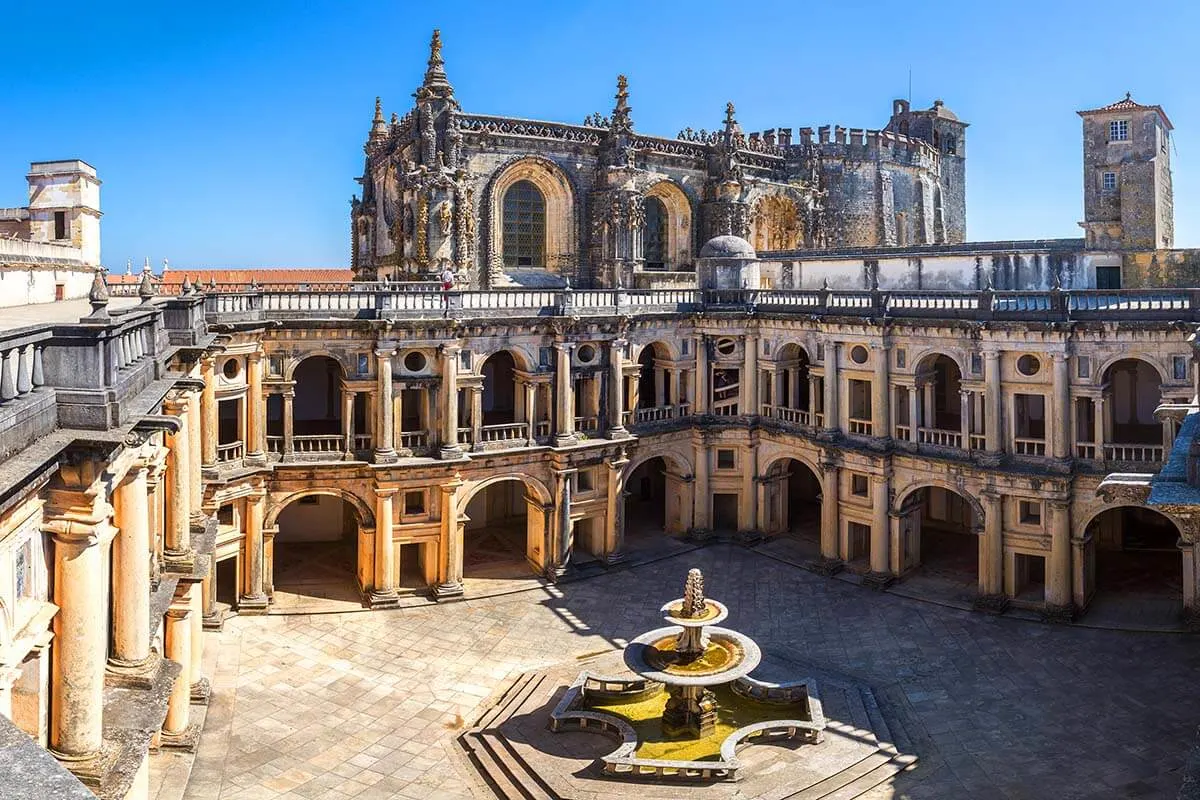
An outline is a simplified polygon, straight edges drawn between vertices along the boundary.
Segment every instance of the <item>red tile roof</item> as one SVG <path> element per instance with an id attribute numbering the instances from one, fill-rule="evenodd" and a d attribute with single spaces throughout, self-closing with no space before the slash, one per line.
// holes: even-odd
<path id="1" fill-rule="evenodd" d="M 348 268 L 318 269 L 284 268 L 260 269 L 168 269 L 164 276 L 154 275 L 156 284 L 172 287 L 180 285 L 188 277 L 193 284 L 208 285 L 211 281 L 220 284 L 249 284 L 252 280 L 259 284 L 284 283 L 344 283 L 353 281 L 353 272 Z M 142 273 L 135 268 L 131 274 L 110 274 L 106 277 L 109 285 L 135 284 L 140 282 Z"/>
<path id="2" fill-rule="evenodd" d="M 1144 105 L 1132 100 L 1131 94 L 1127 92 L 1124 98 L 1099 108 L 1076 112 L 1081 116 L 1093 114 L 1129 111 L 1151 110 L 1156 111 L 1167 125 L 1168 130 L 1172 130 L 1173 126 L 1160 105 Z"/>

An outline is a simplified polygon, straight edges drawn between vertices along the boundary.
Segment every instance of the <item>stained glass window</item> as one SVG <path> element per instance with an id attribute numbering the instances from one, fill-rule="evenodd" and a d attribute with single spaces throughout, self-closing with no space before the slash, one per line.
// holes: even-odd
<path id="1" fill-rule="evenodd" d="M 655 197 L 646 197 L 644 204 L 645 226 L 643 238 L 645 269 L 665 269 L 667 260 L 668 225 L 668 217 L 666 209 L 662 201 Z"/>
<path id="2" fill-rule="evenodd" d="M 505 267 L 545 267 L 545 201 L 543 195 L 533 183 L 523 180 L 515 183 L 506 191 L 503 201 L 503 254 Z"/>

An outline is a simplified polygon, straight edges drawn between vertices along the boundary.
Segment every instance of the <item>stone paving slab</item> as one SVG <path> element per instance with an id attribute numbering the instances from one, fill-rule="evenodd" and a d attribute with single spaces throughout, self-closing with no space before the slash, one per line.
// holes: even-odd
<path id="1" fill-rule="evenodd" d="M 214 698 L 186 797 L 192 800 L 299 798 L 469 798 L 472 794 L 449 749 L 489 696 L 514 674 L 610 651 L 659 622 L 658 606 L 678 595 L 689 566 L 704 569 L 707 594 L 730 607 L 728 624 L 756 638 L 767 654 L 838 673 L 871 685 L 884 709 L 900 715 L 921 759 L 919 767 L 865 798 L 926 798 L 1174 798 L 1200 708 L 1193 684 L 1200 661 L 1195 637 L 1053 626 L 985 616 L 859 589 L 734 546 L 719 545 L 592 579 L 493 598 L 386 612 L 233 618 L 221 633 L 208 633 L 206 668 L 214 683 Z"/>

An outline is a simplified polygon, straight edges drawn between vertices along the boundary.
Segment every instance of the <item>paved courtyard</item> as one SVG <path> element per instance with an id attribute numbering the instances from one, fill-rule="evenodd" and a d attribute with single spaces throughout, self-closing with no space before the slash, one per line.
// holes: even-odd
<path id="1" fill-rule="evenodd" d="M 687 568 L 699 565 L 705 572 L 707 594 L 729 605 L 728 625 L 754 636 L 767 653 L 867 683 L 892 713 L 903 715 L 921 758 L 917 768 L 868 798 L 1173 798 L 1183 778 L 1180 772 L 1200 713 L 1194 678 L 1200 665 L 1200 639 L 1193 636 L 1056 627 L 971 613 L 846 585 L 742 548 L 717 545 L 656 562 L 573 583 L 440 606 L 426 605 L 393 611 L 234 618 L 209 639 L 207 668 L 215 694 L 186 796 L 189 800 L 297 798 L 472 798 L 468 777 L 453 753 L 454 739 L 511 674 L 608 651 L 659 622 L 658 605 L 680 594 Z"/>

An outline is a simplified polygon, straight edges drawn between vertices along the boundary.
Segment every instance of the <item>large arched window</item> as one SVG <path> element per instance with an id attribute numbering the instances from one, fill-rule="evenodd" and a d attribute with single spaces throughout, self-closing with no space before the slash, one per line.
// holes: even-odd
<path id="1" fill-rule="evenodd" d="M 519 180 L 505 192 L 503 202 L 503 255 L 505 268 L 524 267 L 545 268 L 545 246 L 546 206 L 544 197 L 538 188 L 529 180 Z"/>
<path id="2" fill-rule="evenodd" d="M 644 203 L 645 225 L 643 243 L 643 254 L 646 269 L 657 270 L 665 269 L 668 258 L 668 214 L 665 206 L 661 200 L 656 197 L 646 197 Z"/>

